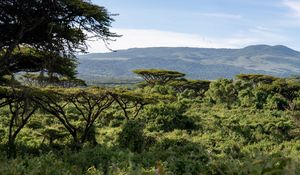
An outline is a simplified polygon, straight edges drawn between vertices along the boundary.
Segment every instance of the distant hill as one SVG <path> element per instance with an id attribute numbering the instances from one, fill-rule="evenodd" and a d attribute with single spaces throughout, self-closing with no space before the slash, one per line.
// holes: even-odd
<path id="1" fill-rule="evenodd" d="M 95 53 L 79 56 L 80 65 L 78 66 L 79 77 L 88 80 L 122 79 L 124 80 L 135 78 L 135 77 L 131 70 L 142 68 L 153 68 L 174 70 L 186 73 L 188 77 L 195 79 L 215 79 L 223 77 L 226 78 L 233 78 L 236 74 L 245 73 L 257 73 L 268 74 L 276 76 L 287 76 L 300 74 L 300 52 L 291 49 L 285 46 L 279 45 L 274 46 L 264 45 L 253 45 L 240 49 L 222 49 L 200 48 L 192 48 L 178 47 L 170 48 L 166 47 L 146 48 L 136 48 L 109 53 Z"/>

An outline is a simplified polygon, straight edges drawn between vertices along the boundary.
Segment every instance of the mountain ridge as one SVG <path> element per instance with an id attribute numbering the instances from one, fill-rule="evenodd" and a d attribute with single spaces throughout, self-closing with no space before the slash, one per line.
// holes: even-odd
<path id="1" fill-rule="evenodd" d="M 115 78 L 121 78 L 128 79 L 137 77 L 131 71 L 135 69 L 147 68 L 167 69 L 174 70 L 186 73 L 189 78 L 202 79 L 233 78 L 236 74 L 245 73 L 254 73 L 267 74 L 277 76 L 288 76 L 298 74 L 300 74 L 300 52 L 283 45 L 276 45 L 272 46 L 268 45 L 251 45 L 240 49 L 222 48 L 205 48 L 183 47 L 160 47 L 138 48 L 132 48 L 109 53 L 94 53 L 78 56 L 80 65 L 78 66 L 79 78 L 88 79 Z"/>

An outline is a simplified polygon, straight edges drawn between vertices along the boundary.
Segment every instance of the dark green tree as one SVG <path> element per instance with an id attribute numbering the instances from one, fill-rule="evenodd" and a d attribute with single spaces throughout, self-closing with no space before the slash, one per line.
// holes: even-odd
<path id="1" fill-rule="evenodd" d="M 90 1 L 80 0 L 1 0 L 0 5 L 0 76 L 22 71 L 25 69 L 34 71 L 40 68 L 40 64 L 30 64 L 34 61 L 25 59 L 29 64 L 22 64 L 23 58 L 13 53 L 19 53 L 22 47 L 32 48 L 48 54 L 45 58 L 58 57 L 68 60 L 74 59 L 74 53 L 79 52 L 84 52 L 86 49 L 86 41 L 90 38 L 96 38 L 104 41 L 105 43 L 117 36 L 115 33 L 110 32 L 111 22 L 113 21 L 112 16 L 105 8 L 91 3 Z M 50 69 L 50 73 L 52 68 L 45 67 Z"/>
<path id="2" fill-rule="evenodd" d="M 11 57 L 10 72 L 20 72 L 18 71 L 26 72 L 36 72 L 31 75 L 24 75 L 25 80 L 27 80 L 26 85 L 33 84 L 33 83 L 41 85 L 56 85 L 60 82 L 66 82 L 67 79 L 70 82 L 74 82 L 77 80 L 76 76 L 77 72 L 76 70 L 77 62 L 76 58 L 71 56 L 67 57 L 68 56 L 62 56 L 56 53 L 47 52 L 43 52 L 36 49 L 26 48 L 21 48 L 21 49 L 13 53 Z M 60 81 L 63 77 L 65 81 Z M 32 84 L 27 82 L 32 81 Z M 3 82 L 6 84 L 8 83 Z"/>

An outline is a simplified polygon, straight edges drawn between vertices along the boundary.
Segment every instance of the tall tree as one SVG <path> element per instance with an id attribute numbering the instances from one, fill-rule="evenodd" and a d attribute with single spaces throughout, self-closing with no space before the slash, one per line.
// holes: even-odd
<path id="1" fill-rule="evenodd" d="M 10 74 L 21 71 L 12 68 L 16 62 L 12 58 L 14 52 L 23 46 L 36 49 L 44 52 L 57 54 L 66 59 L 70 59 L 70 57 L 74 57 L 74 53 L 79 52 L 84 52 L 86 49 L 86 42 L 88 39 L 93 37 L 104 41 L 104 43 L 118 36 L 117 34 L 110 32 L 111 22 L 113 21 L 112 16 L 105 8 L 91 3 L 90 1 L 82 0 L 0 0 L 0 75 Z M 35 69 L 31 67 L 30 69 Z"/>

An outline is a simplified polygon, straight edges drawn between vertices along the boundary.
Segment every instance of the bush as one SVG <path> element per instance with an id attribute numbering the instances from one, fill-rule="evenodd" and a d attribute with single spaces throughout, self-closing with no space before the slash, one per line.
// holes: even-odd
<path id="1" fill-rule="evenodd" d="M 118 136 L 118 140 L 119 146 L 123 148 L 127 148 L 134 152 L 141 152 L 144 150 L 145 142 L 145 138 L 146 138 L 143 131 L 144 127 L 144 125 L 142 122 L 133 120 L 128 120 L 130 121 L 126 121 L 122 128 L 122 130 L 119 134 Z"/>
<path id="2" fill-rule="evenodd" d="M 184 104 L 174 102 L 176 103 L 171 103 L 167 104 L 165 103 L 161 103 L 157 105 L 153 105 L 146 110 L 143 115 L 144 115 L 147 121 L 147 128 L 151 131 L 162 131 L 169 132 L 174 130 L 175 129 L 179 129 L 186 130 L 190 131 L 195 130 L 198 128 L 193 119 L 188 116 L 185 115 L 185 113 L 188 108 L 188 106 Z"/>
<path id="3" fill-rule="evenodd" d="M 270 109 L 283 110 L 287 109 L 288 107 L 288 103 L 286 99 L 282 96 L 280 94 L 276 94 L 272 96 L 269 96 L 267 99 L 266 108 Z"/>
<path id="4" fill-rule="evenodd" d="M 175 140 L 165 139 L 157 144 L 153 149 L 153 153 L 160 153 L 156 155 L 157 159 L 163 161 L 166 168 L 166 172 L 172 174 L 184 174 L 188 175 L 201 174 L 207 172 L 207 165 L 209 161 L 209 157 L 207 152 L 205 148 L 199 144 L 193 143 L 184 139 Z"/>

